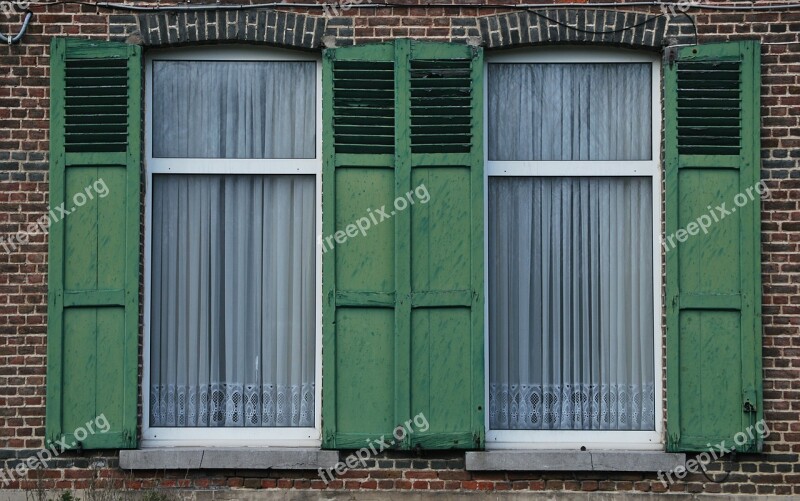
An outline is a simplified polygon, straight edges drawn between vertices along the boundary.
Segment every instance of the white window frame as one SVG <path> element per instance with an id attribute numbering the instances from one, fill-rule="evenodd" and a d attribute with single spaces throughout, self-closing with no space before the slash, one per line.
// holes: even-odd
<path id="1" fill-rule="evenodd" d="M 320 245 L 315 245 L 316 280 L 315 285 L 316 344 L 315 353 L 315 427 L 151 427 L 149 393 L 150 371 L 151 257 L 152 235 L 152 182 L 154 174 L 295 174 L 314 175 L 316 183 L 315 206 L 316 233 L 315 242 L 322 241 L 322 67 L 320 54 L 276 49 L 239 46 L 228 47 L 172 49 L 147 53 L 145 59 L 145 210 L 145 227 L 143 349 L 142 404 L 142 447 L 194 446 L 199 447 L 229 446 L 254 447 L 317 447 L 321 446 L 322 375 L 322 254 Z M 154 158 L 152 148 L 153 62 L 168 60 L 215 61 L 303 61 L 316 63 L 316 124 L 315 157 L 310 159 L 228 159 L 206 158 Z"/>
<path id="2" fill-rule="evenodd" d="M 662 279 L 661 228 L 662 190 L 661 158 L 661 67 L 658 55 L 629 50 L 592 47 L 546 47 L 531 49 L 521 49 L 485 54 L 484 113 L 484 163 L 485 167 L 484 198 L 485 257 L 485 336 L 485 420 L 487 449 L 577 449 L 584 447 L 588 450 L 664 450 L 663 423 L 663 388 L 661 302 Z M 488 187 L 489 177 L 496 176 L 565 177 L 572 176 L 627 176 L 650 177 L 652 181 L 654 322 L 655 431 L 579 430 L 491 430 L 489 415 L 489 338 Z M 494 63 L 651 63 L 652 109 L 651 160 L 631 161 L 489 161 L 488 154 L 488 66 Z"/>

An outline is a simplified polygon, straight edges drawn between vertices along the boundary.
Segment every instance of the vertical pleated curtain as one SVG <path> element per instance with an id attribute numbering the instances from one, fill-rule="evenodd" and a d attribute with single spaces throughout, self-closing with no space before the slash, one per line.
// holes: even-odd
<path id="1" fill-rule="evenodd" d="M 316 113 L 315 80 L 316 66 L 313 62 L 260 61 L 155 61 L 153 68 L 153 118 L 152 131 L 153 157 L 162 158 L 315 158 Z"/>
<path id="2" fill-rule="evenodd" d="M 489 64 L 488 81 L 488 148 L 489 160 L 645 160 L 651 158 L 651 65 L 635 63 L 615 64 L 535 64 Z"/>
<path id="3" fill-rule="evenodd" d="M 153 176 L 152 197 L 151 305 L 150 326 L 150 426 L 160 427 L 314 427 L 315 421 L 316 272 L 315 263 L 315 176 L 294 175 L 230 175 L 170 174 Z M 159 61 L 154 64 L 153 91 L 153 156 L 172 158 L 313 158 L 315 154 L 315 66 L 314 62 Z"/>
<path id="4" fill-rule="evenodd" d="M 652 182 L 650 177 L 490 177 L 489 182 L 489 412 L 491 429 L 568 430 L 654 430 L 655 424 L 654 324 Z M 648 65 L 568 65 L 489 65 L 489 158 L 508 160 L 634 160 L 650 157 L 650 83 Z"/>
<path id="5" fill-rule="evenodd" d="M 151 426 L 203 427 L 208 426 L 314 426 L 315 324 L 315 180 L 313 176 L 274 176 L 154 175 L 152 245 L 150 395 Z"/>

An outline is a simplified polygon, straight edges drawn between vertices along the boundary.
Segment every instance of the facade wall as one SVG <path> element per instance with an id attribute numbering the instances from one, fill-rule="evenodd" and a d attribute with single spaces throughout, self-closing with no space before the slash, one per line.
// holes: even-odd
<path id="1" fill-rule="evenodd" d="M 761 175 L 772 195 L 762 203 L 762 237 L 764 416 L 771 433 L 765 442 L 763 455 L 740 455 L 735 462 L 713 462 L 709 471 L 717 479 L 723 470 L 733 469 L 725 481 L 717 483 L 697 474 L 665 487 L 654 474 L 610 473 L 466 472 L 463 452 L 385 453 L 370 461 L 368 468 L 352 470 L 326 485 L 314 471 L 235 471 L 126 472 L 117 468 L 117 453 L 66 453 L 49 462 L 51 468 L 8 483 L 9 488 L 86 488 L 97 478 L 136 488 L 400 490 L 493 491 L 619 491 L 768 494 L 800 494 L 800 205 L 800 10 L 731 12 L 691 9 L 699 42 L 756 39 L 762 42 Z M 600 17 L 593 19 L 550 7 L 535 10 L 564 23 L 545 30 L 536 25 L 543 18 L 511 3 L 474 1 L 466 5 L 439 5 L 410 1 L 402 5 L 341 9 L 342 16 L 327 19 L 319 7 L 298 7 L 280 10 L 142 14 L 68 3 L 31 7 L 35 14 L 20 44 L 0 46 L 0 235 L 6 237 L 24 230 L 48 211 L 49 43 L 54 35 L 142 43 L 147 48 L 198 43 L 257 43 L 310 50 L 403 37 L 479 44 L 491 48 L 559 43 L 602 43 L 659 50 L 659 44 L 692 43 L 695 29 L 682 15 L 662 17 L 640 31 L 642 39 L 615 33 L 593 38 L 563 25 L 601 26 Z M 0 460 L 10 470 L 43 447 L 45 406 L 47 299 L 47 236 L 38 234 L 26 242 L 0 245 Z M 661 8 L 618 5 L 602 9 L 628 14 L 602 18 L 604 28 L 627 26 L 661 12 Z M 6 18 L 0 13 L 0 29 L 4 33 L 18 31 L 23 15 L 18 13 Z M 509 8 L 483 7 L 481 3 L 508 3 Z"/>

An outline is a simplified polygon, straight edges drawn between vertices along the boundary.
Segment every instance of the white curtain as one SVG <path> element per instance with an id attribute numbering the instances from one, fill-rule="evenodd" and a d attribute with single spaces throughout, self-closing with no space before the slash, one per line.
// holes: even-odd
<path id="1" fill-rule="evenodd" d="M 488 154 L 490 160 L 644 160 L 651 158 L 651 65 L 638 63 L 612 64 L 503 64 L 489 64 L 488 79 Z"/>
<path id="2" fill-rule="evenodd" d="M 315 158 L 316 67 L 314 62 L 256 61 L 155 61 L 153 69 L 153 157 L 161 158 Z"/>
<path id="3" fill-rule="evenodd" d="M 157 175 L 153 177 L 153 197 L 150 386 L 151 426 L 182 427 L 255 426 L 269 427 L 314 427 L 315 345 L 315 176 L 273 175 Z"/>
<path id="4" fill-rule="evenodd" d="M 492 177 L 489 181 L 489 373 L 490 425 L 491 429 L 576 430 L 654 430 L 655 418 L 652 203 L 651 178 L 561 177 Z M 488 79 L 488 155 L 494 161 L 560 161 L 643 160 L 651 158 L 651 68 L 650 64 L 606 63 L 543 64 L 539 63 L 489 64 Z"/>
<path id="5" fill-rule="evenodd" d="M 559 177 L 492 177 L 489 184 L 489 289 L 490 423 L 491 429 L 654 430 L 654 347 L 652 205 L 650 178 Z"/>

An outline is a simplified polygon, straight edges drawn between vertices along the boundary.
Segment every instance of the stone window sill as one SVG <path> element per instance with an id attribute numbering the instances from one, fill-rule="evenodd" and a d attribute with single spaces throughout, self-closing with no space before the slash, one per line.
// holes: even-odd
<path id="1" fill-rule="evenodd" d="M 685 454 L 647 451 L 565 451 L 543 450 L 466 452 L 466 469 L 472 471 L 592 471 L 647 472 L 668 471 L 685 464 Z"/>
<path id="2" fill-rule="evenodd" d="M 158 448 L 120 451 L 119 462 L 120 468 L 130 470 L 240 469 L 249 469 L 310 470 L 325 469 L 335 466 L 339 459 L 339 452 L 310 448 L 186 448 Z"/>

